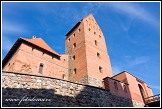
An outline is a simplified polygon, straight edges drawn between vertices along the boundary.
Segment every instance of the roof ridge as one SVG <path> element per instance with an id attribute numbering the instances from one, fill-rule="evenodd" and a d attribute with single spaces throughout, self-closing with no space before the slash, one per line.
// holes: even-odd
<path id="1" fill-rule="evenodd" d="M 42 38 L 34 38 L 30 39 L 26 38 L 19 38 L 21 39 L 31 43 L 44 49 L 55 54 L 60 55 L 50 47 Z"/>

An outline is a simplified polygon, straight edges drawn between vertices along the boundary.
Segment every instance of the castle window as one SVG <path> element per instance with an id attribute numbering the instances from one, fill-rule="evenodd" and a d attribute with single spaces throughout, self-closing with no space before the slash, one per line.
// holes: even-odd
<path id="1" fill-rule="evenodd" d="M 43 69 L 43 65 L 42 62 L 39 66 L 39 71 L 37 72 L 42 73 Z"/>
<path id="2" fill-rule="evenodd" d="M 10 66 L 10 63 L 7 65 Z"/>
<path id="3" fill-rule="evenodd" d="M 96 32 L 93 33 L 96 34 Z"/>
<path id="4" fill-rule="evenodd" d="M 73 74 L 76 74 L 76 67 L 73 71 Z"/>
<path id="5" fill-rule="evenodd" d="M 96 47 L 98 44 L 96 39 L 95 42 Z"/>
<path id="6" fill-rule="evenodd" d="M 75 55 L 71 58 L 74 60 L 75 60 Z"/>
<path id="7" fill-rule="evenodd" d="M 99 38 L 101 38 L 101 35 L 99 35 Z"/>
<path id="8" fill-rule="evenodd" d="M 76 47 L 76 43 L 74 43 L 73 46 L 74 49 Z"/>
<path id="9" fill-rule="evenodd" d="M 88 26 L 88 21 L 86 19 L 86 23 Z"/>
<path id="10" fill-rule="evenodd" d="M 79 28 L 78 31 L 79 32 L 82 30 Z"/>
<path id="11" fill-rule="evenodd" d="M 65 74 L 63 74 L 62 77 L 62 79 L 65 79 Z"/>
<path id="12" fill-rule="evenodd" d="M 124 92 L 128 93 L 127 92 L 127 90 L 126 85 L 123 85 Z"/>
<path id="13" fill-rule="evenodd" d="M 75 33 L 74 32 L 73 37 L 75 37 Z"/>
<path id="14" fill-rule="evenodd" d="M 65 58 L 64 61 L 66 61 Z"/>
<path id="15" fill-rule="evenodd" d="M 114 82 L 114 86 L 117 91 L 118 89 L 118 87 L 116 82 Z"/>
<path id="16" fill-rule="evenodd" d="M 103 71 L 103 70 L 101 66 L 99 66 L 99 72 L 102 73 Z"/>
<path id="17" fill-rule="evenodd" d="M 70 38 L 69 37 L 68 42 L 70 42 Z"/>
<path id="18" fill-rule="evenodd" d="M 92 29 L 89 28 L 88 30 L 90 31 Z"/>
<path id="19" fill-rule="evenodd" d="M 97 57 L 100 58 L 100 55 L 97 51 Z"/>

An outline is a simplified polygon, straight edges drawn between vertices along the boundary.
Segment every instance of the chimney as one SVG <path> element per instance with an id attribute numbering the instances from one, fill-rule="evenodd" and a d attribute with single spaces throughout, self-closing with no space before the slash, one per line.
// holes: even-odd
<path id="1" fill-rule="evenodd" d="M 32 35 L 32 39 L 35 39 L 36 38 L 35 34 L 33 37 Z"/>

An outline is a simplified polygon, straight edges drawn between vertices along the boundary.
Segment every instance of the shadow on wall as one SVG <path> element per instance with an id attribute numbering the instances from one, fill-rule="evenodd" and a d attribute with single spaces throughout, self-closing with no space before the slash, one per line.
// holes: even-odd
<path id="1" fill-rule="evenodd" d="M 2 106 L 5 107 L 45 107 L 43 106 L 48 107 L 114 107 L 132 107 L 132 103 L 130 99 L 123 99 L 122 97 L 118 97 L 110 94 L 109 91 L 107 91 L 90 87 L 85 86 L 83 90 L 81 91 L 74 90 L 70 89 L 68 92 L 65 90 L 61 92 L 57 90 L 61 90 L 59 89 L 55 88 L 53 89 L 36 89 L 16 88 L 2 88 Z M 68 97 L 67 95 L 68 93 Z"/>

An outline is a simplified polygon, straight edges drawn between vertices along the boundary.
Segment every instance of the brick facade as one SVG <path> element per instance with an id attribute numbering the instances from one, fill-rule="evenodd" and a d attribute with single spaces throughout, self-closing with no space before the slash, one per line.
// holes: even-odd
<path id="1" fill-rule="evenodd" d="M 102 82 L 103 78 L 107 77 L 107 76 L 111 77 L 112 75 L 112 71 L 109 57 L 107 51 L 105 40 L 102 32 L 100 28 L 92 15 L 90 15 L 85 18 L 81 20 L 78 24 L 74 26 L 72 30 L 66 35 L 66 54 L 69 54 L 71 58 L 72 57 L 75 56 L 75 60 L 73 60 L 73 57 L 70 61 L 69 67 L 71 72 L 69 72 L 70 74 L 69 79 L 73 81 L 81 81 L 82 83 L 89 84 L 100 87 L 102 87 Z M 73 71 L 75 69 L 76 69 L 76 73 L 75 75 Z M 76 47 L 74 47 L 74 44 L 76 44 Z M 97 85 L 96 83 L 97 81 Z"/>

